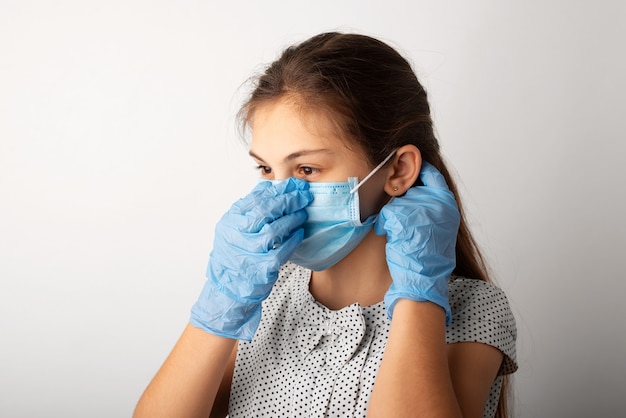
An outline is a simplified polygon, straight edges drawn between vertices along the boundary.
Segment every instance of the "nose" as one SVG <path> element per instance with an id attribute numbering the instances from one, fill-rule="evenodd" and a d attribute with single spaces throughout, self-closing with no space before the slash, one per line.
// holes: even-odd
<path id="1" fill-rule="evenodd" d="M 289 179 L 287 178 L 292 177 L 292 173 L 290 171 L 282 169 L 274 169 L 274 180 L 280 180 L 278 181 Z"/>

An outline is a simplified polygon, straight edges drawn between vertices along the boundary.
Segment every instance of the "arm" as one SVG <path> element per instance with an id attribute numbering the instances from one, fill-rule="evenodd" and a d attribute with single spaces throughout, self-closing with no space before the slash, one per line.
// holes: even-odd
<path id="1" fill-rule="evenodd" d="M 211 412 L 210 418 L 225 418 L 228 414 L 230 391 L 233 378 L 237 353 L 238 345 L 236 345 L 232 352 L 230 359 L 228 363 L 214 402 Z"/>
<path id="2" fill-rule="evenodd" d="M 140 399 L 133 416 L 134 418 L 185 417 L 208 417 L 213 405 L 214 400 L 228 364 L 228 360 L 235 346 L 235 340 L 217 336 L 188 325 L 165 362 Z"/>
<path id="3" fill-rule="evenodd" d="M 482 417 L 489 392 L 503 359 L 503 353 L 496 348 L 487 344 L 468 342 L 445 345 L 445 317 L 441 308 L 434 304 L 400 300 L 396 305 L 387 346 L 371 398 L 368 416 L 373 417 L 383 416 L 406 417 L 418 416 L 433 417 Z"/>
<path id="4" fill-rule="evenodd" d="M 396 303 L 388 342 L 370 401 L 367 417 L 415 417 L 461 417 L 461 412 L 455 394 L 449 371 L 445 339 L 445 313 L 438 305 L 426 302 L 416 302 L 406 299 L 401 299 Z"/>
<path id="5" fill-rule="evenodd" d="M 451 311 L 448 299 L 448 279 L 455 266 L 455 246 L 460 217 L 454 195 L 449 189 L 442 175 L 430 164 L 423 162 L 420 171 L 421 186 L 412 187 L 397 196 L 382 208 L 375 226 L 376 233 L 388 236 L 385 251 L 392 283 L 385 295 L 385 307 L 392 322 L 385 352 L 370 401 L 369 416 L 390 416 L 461 417 L 461 410 L 457 401 L 449 370 L 446 346 L 445 325 L 451 318 Z M 415 178 L 411 178 L 409 184 L 413 184 Z"/>
<path id="6" fill-rule="evenodd" d="M 490 389 L 496 377 L 504 357 L 503 353 L 497 348 L 486 344 L 475 342 L 450 343 L 447 347 L 448 362 L 450 367 L 450 374 L 458 402 L 465 417 L 483 417 L 485 405 L 489 395 Z"/>
<path id="7" fill-rule="evenodd" d="M 198 299 L 192 308 L 190 322 L 169 356 L 141 398 L 135 412 L 135 417 L 207 417 L 211 412 L 217 394 L 223 394 L 218 399 L 216 414 L 223 411 L 225 388 L 231 378 L 235 340 L 252 340 L 261 318 L 261 303 L 269 294 L 277 278 L 280 267 L 303 239 L 302 223 L 307 219 L 304 209 L 312 200 L 306 181 L 289 179 L 275 185 L 269 182 L 259 183 L 249 195 L 236 202 L 217 224 L 213 249 L 207 270 L 207 279 Z"/>

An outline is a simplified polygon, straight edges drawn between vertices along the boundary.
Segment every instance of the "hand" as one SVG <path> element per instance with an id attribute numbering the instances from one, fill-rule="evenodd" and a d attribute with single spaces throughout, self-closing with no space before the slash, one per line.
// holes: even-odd
<path id="1" fill-rule="evenodd" d="M 306 181 L 291 178 L 280 183 L 260 182 L 249 195 L 236 202 L 217 224 L 213 248 L 207 270 L 207 280 L 198 300 L 191 310 L 191 324 L 208 332 L 228 338 L 251 340 L 261 319 L 261 303 L 269 294 L 278 276 L 279 270 L 303 239 L 303 231 L 301 227 L 307 216 L 304 208 L 313 200 Z"/>
<path id="2" fill-rule="evenodd" d="M 456 264 L 455 249 L 460 216 L 453 193 L 449 190 L 443 177 L 435 167 L 424 161 L 420 173 L 420 178 L 424 186 L 411 187 L 403 196 L 394 198 L 382 208 L 375 225 L 375 232 L 379 235 L 387 235 L 386 256 L 393 282 L 385 296 L 385 304 L 389 318 L 392 318 L 394 306 L 398 299 L 403 298 L 419 301 L 429 301 L 437 304 L 445 310 L 447 324 L 452 319 L 448 299 L 448 279 Z"/>

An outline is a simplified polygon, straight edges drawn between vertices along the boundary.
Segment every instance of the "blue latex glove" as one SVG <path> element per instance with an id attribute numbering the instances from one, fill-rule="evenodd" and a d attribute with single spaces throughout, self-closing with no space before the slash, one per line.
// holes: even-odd
<path id="1" fill-rule="evenodd" d="M 307 181 L 291 178 L 285 181 L 273 184 L 268 181 L 260 182 L 249 195 L 236 202 L 216 225 L 214 244 L 207 270 L 207 279 L 199 298 L 192 309 L 190 323 L 208 332 L 225 337 L 249 341 L 253 337 L 261 318 L 261 303 L 269 294 L 278 276 L 279 270 L 303 239 L 302 225 L 307 217 L 304 209 L 312 200 Z"/>
<path id="2" fill-rule="evenodd" d="M 419 175 L 424 186 L 411 187 L 403 196 L 394 198 L 382 208 L 375 225 L 375 232 L 379 235 L 387 235 L 386 258 L 393 281 L 384 299 L 388 315 L 391 320 L 396 302 L 401 298 L 417 301 L 429 301 L 437 304 L 445 310 L 447 324 L 452 319 L 448 298 L 448 279 L 456 264 L 455 250 L 457 234 L 460 222 L 460 216 L 454 196 L 447 186 L 444 178 L 436 168 L 424 161 Z"/>

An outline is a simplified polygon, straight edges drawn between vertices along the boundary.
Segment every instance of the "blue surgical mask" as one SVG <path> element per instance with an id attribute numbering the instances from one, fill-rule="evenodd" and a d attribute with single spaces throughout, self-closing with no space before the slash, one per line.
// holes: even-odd
<path id="1" fill-rule="evenodd" d="M 302 242 L 290 258 L 292 262 L 315 271 L 319 271 L 327 269 L 339 262 L 357 247 L 369 232 L 376 219 L 377 215 L 372 215 L 361 221 L 358 189 L 373 175 L 395 154 L 395 149 L 386 159 L 375 168 L 359 183 L 357 177 L 350 177 L 347 182 L 311 182 L 309 190 L 313 196 L 313 202 L 305 208 L 308 217 L 303 226 L 304 230 L 304 238 Z"/>

